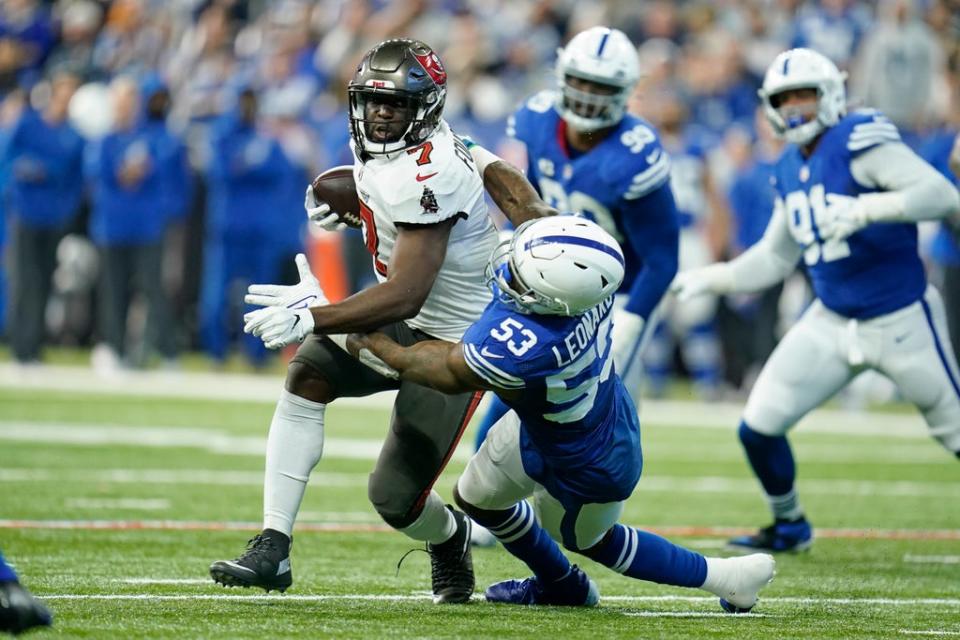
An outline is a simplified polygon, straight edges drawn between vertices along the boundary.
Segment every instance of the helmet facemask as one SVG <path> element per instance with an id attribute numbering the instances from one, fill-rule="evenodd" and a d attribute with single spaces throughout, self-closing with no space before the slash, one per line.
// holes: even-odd
<path id="1" fill-rule="evenodd" d="M 363 87 L 352 87 L 348 89 L 351 131 L 355 142 L 361 150 L 372 155 L 379 155 L 392 153 L 421 144 L 434 132 L 439 123 L 443 105 L 443 94 L 437 90 L 432 90 L 422 97 L 405 92 L 383 88 Z"/>
<path id="2" fill-rule="evenodd" d="M 629 94 L 629 89 L 587 78 L 582 78 L 568 72 L 559 79 L 559 103 L 557 107 L 562 116 L 570 125 L 579 130 L 589 132 L 612 126 L 619 122 L 626 111 Z"/>
<path id="3" fill-rule="evenodd" d="M 538 293 L 523 282 L 515 262 L 515 252 L 519 234 L 515 233 L 512 237 L 501 241 L 493 252 L 486 268 L 486 277 L 487 285 L 500 302 L 524 314 L 570 315 L 569 308 L 565 303 Z"/>
<path id="4" fill-rule="evenodd" d="M 765 102 L 765 107 L 774 112 L 776 117 L 775 131 L 790 142 L 801 145 L 807 144 L 823 131 L 825 127 L 819 119 L 820 103 L 823 96 L 819 88 L 815 86 L 797 87 L 768 96 Z M 816 93 L 816 100 L 801 104 L 783 105 L 783 99 L 789 91 L 809 90 Z"/>
<path id="5" fill-rule="evenodd" d="M 555 70 L 556 88 L 555 109 L 570 126 L 580 131 L 591 132 L 617 125 L 625 115 L 629 97 L 640 76 L 639 65 L 636 48 L 623 32 L 598 25 L 575 35 L 566 46 L 558 50 Z"/>
<path id="6" fill-rule="evenodd" d="M 798 145 L 807 145 L 826 129 L 835 125 L 846 112 L 845 73 L 840 72 L 832 62 L 821 54 L 808 49 L 793 49 L 778 55 L 766 73 L 762 87 L 758 93 L 763 102 L 765 114 L 776 136 Z M 811 90 L 816 92 L 816 101 L 809 106 L 784 107 L 782 103 L 786 93 L 799 90 Z"/>
<path id="7" fill-rule="evenodd" d="M 593 222 L 573 215 L 559 215 L 529 220 L 518 227 L 511 238 L 500 243 L 491 255 L 487 270 L 488 285 L 499 301 L 525 314 L 572 316 L 586 312 L 611 296 L 622 283 L 624 262 L 622 251 L 615 239 Z"/>

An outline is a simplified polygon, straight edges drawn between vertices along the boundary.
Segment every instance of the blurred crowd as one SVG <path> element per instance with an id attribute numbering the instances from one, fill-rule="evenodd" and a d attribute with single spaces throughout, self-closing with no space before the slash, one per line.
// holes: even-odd
<path id="1" fill-rule="evenodd" d="M 522 151 L 504 134 L 507 117 L 528 95 L 553 86 L 555 53 L 575 32 L 600 23 L 620 28 L 636 42 L 644 75 L 630 108 L 656 125 L 674 158 L 673 189 L 694 240 L 682 242 L 682 268 L 737 254 L 760 238 L 770 212 L 769 168 L 780 148 L 758 115 L 756 90 L 775 53 L 795 45 L 816 48 L 848 71 L 850 104 L 876 106 L 895 121 L 909 145 L 944 165 L 960 121 L 960 3 L 955 0 L 706 0 L 634 2 L 611 0 L 56 0 L 3 0 L 0 4 L 0 174 L 4 218 L 4 335 L 17 362 L 35 362 L 49 343 L 93 345 L 95 364 L 103 367 L 144 366 L 158 357 L 171 366 L 183 350 L 201 349 L 220 361 L 237 345 L 256 366 L 267 361 L 262 346 L 241 336 L 242 294 L 249 282 L 288 282 L 297 276 L 291 256 L 318 241 L 326 248 L 323 267 L 343 274 L 345 293 L 367 286 L 373 276 L 357 231 L 347 231 L 341 241 L 309 235 L 302 206 L 304 187 L 320 170 L 350 162 L 345 87 L 364 51 L 384 38 L 401 35 L 419 38 L 439 50 L 450 80 L 445 116 L 453 127 L 523 167 Z M 802 278 L 782 291 L 710 301 L 698 310 L 665 309 L 665 321 L 648 359 L 654 394 L 677 370 L 689 373 L 707 398 L 724 385 L 743 386 L 772 348 L 782 327 L 803 304 Z M 924 246 L 937 279 L 960 269 L 960 252 L 949 235 L 934 228 L 925 233 Z"/>

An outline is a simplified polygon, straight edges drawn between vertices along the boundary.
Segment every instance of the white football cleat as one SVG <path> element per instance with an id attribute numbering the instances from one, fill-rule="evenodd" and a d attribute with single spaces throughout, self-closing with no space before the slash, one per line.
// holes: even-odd
<path id="1" fill-rule="evenodd" d="M 703 588 L 719 596 L 721 605 L 724 610 L 731 613 L 746 613 L 757 603 L 759 591 L 773 580 L 775 573 L 775 561 L 772 555 L 758 553 L 740 557 L 722 558 L 707 558 L 708 575 Z"/>

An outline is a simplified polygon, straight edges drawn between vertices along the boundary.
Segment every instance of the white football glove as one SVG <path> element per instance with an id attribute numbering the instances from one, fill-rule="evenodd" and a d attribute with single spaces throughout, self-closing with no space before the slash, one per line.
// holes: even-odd
<path id="1" fill-rule="evenodd" d="M 610 337 L 612 341 L 611 353 L 618 371 L 623 372 L 628 364 L 627 360 L 634 351 L 646 321 L 642 316 L 625 310 L 614 311 L 613 324 Z"/>
<path id="2" fill-rule="evenodd" d="M 314 322 L 310 308 L 291 309 L 276 306 L 262 308 L 244 315 L 244 332 L 261 338 L 267 348 L 272 349 L 278 349 L 294 343 L 299 343 L 312 333 Z"/>
<path id="3" fill-rule="evenodd" d="M 329 303 L 312 271 L 305 255 L 299 252 L 295 259 L 300 278 L 300 282 L 295 286 L 255 284 L 249 286 L 243 301 L 249 304 L 265 307 L 282 307 L 292 309 L 301 309 L 311 307 L 328 305 Z"/>
<path id="4" fill-rule="evenodd" d="M 826 208 L 824 220 L 820 221 L 819 228 L 820 238 L 825 241 L 840 241 L 844 240 L 869 224 L 870 220 L 867 210 L 862 199 L 841 194 L 827 193 L 826 198 Z"/>
<path id="5" fill-rule="evenodd" d="M 339 231 L 347 227 L 346 223 L 342 222 L 339 216 L 336 212 L 332 212 L 330 206 L 325 202 L 318 202 L 315 197 L 311 184 L 306 187 L 304 206 L 309 220 L 321 228 L 327 231 Z"/>
<path id="6" fill-rule="evenodd" d="M 670 290 L 681 302 L 689 300 L 697 296 L 712 293 L 727 293 L 733 289 L 733 280 L 731 271 L 727 263 L 717 263 L 703 267 L 684 271 L 677 274 L 670 286 Z"/>

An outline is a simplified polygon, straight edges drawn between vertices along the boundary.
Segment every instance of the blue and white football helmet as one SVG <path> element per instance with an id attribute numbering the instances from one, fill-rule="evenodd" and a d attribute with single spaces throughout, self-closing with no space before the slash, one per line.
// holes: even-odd
<path id="1" fill-rule="evenodd" d="M 493 253 L 487 267 L 488 284 L 501 301 L 524 313 L 571 316 L 580 314 L 594 307 L 616 292 L 624 277 L 624 256 L 617 241 L 593 221 L 573 215 L 557 215 L 528 221 L 519 226 L 512 237 L 500 243 Z"/>
<path id="2" fill-rule="evenodd" d="M 583 31 L 570 40 L 566 47 L 558 49 L 558 57 L 555 70 L 557 85 L 556 110 L 569 125 L 581 131 L 593 131 L 618 124 L 626 112 L 628 99 L 639 78 L 640 72 L 637 50 L 627 36 L 619 30 L 598 26 Z M 567 82 L 568 75 L 574 77 L 613 87 L 616 91 L 609 95 L 601 95 L 573 88 Z"/>
<path id="3" fill-rule="evenodd" d="M 779 54 L 767 70 L 762 86 L 758 93 L 763 102 L 766 116 L 777 136 L 799 145 L 807 144 L 824 130 L 836 124 L 846 113 L 847 104 L 844 83 L 847 74 L 840 72 L 833 62 L 818 52 L 804 48 L 795 48 Z M 779 109 L 777 95 L 792 89 L 815 89 L 819 95 L 815 117 L 808 118 L 800 114 L 785 114 Z"/>

